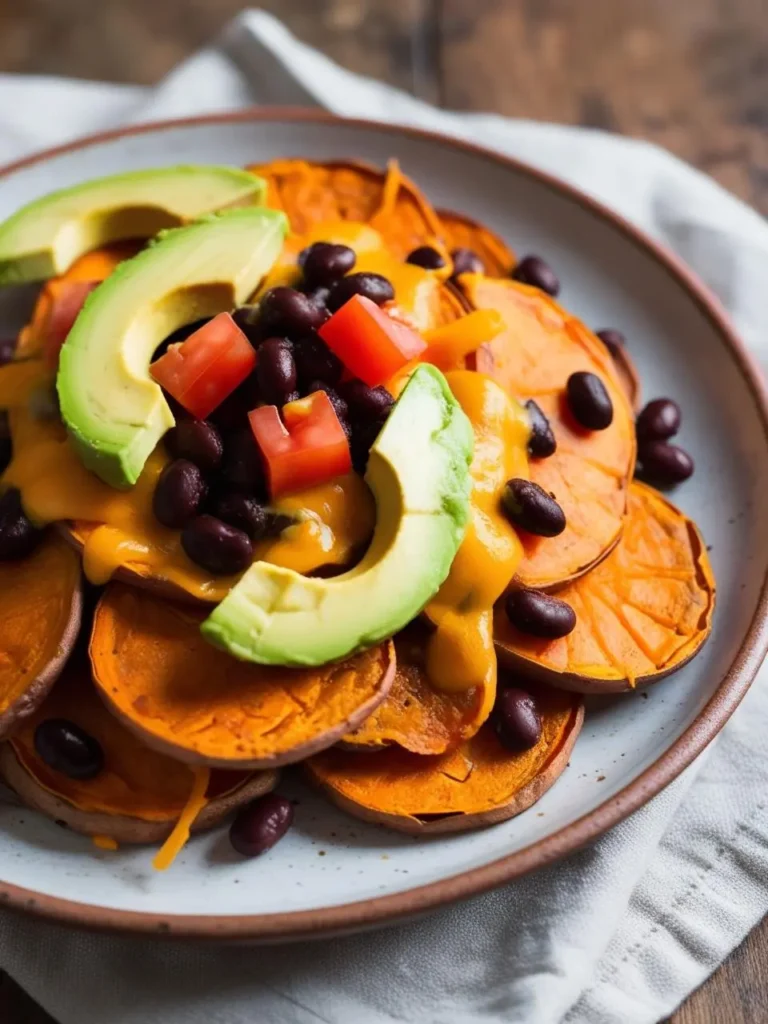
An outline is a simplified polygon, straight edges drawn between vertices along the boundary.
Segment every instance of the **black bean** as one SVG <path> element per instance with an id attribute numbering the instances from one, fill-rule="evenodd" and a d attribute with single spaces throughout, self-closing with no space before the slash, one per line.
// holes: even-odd
<path id="1" fill-rule="evenodd" d="M 356 252 L 346 245 L 323 242 L 317 242 L 301 253 L 299 263 L 303 267 L 305 283 L 311 287 L 318 286 L 329 286 L 352 270 L 356 261 Z"/>
<path id="2" fill-rule="evenodd" d="M 217 498 L 212 505 L 212 512 L 215 517 L 245 533 L 253 541 L 260 539 L 268 534 L 273 514 L 260 502 L 256 498 L 237 492 L 227 492 Z"/>
<path id="3" fill-rule="evenodd" d="M 43 532 L 34 527 L 23 511 L 20 492 L 12 487 L 0 497 L 0 562 L 22 559 L 29 555 L 39 543 Z"/>
<path id="4" fill-rule="evenodd" d="M 339 392 L 348 405 L 350 419 L 355 422 L 382 421 L 390 412 L 394 404 L 394 400 L 391 394 L 382 386 L 372 388 L 359 380 L 351 380 L 339 386 Z"/>
<path id="5" fill-rule="evenodd" d="M 578 423 L 591 430 L 604 430 L 613 422 L 613 405 L 609 394 L 603 382 L 595 373 L 580 371 L 570 375 L 567 382 L 566 393 L 570 411 Z"/>
<path id="6" fill-rule="evenodd" d="M 4 338 L 0 340 L 0 365 L 5 365 L 13 359 L 17 343 L 17 338 Z"/>
<path id="7" fill-rule="evenodd" d="M 181 536 L 181 544 L 188 557 L 198 565 L 215 575 L 229 575 L 244 571 L 251 563 L 253 552 L 251 541 L 246 533 L 210 515 L 200 515 L 185 526 Z"/>
<path id="8" fill-rule="evenodd" d="M 637 477 L 660 486 L 672 486 L 689 478 L 694 472 L 694 462 L 691 456 L 682 448 L 664 441 L 649 441 L 640 445 L 638 453 L 638 464 Z"/>
<path id="9" fill-rule="evenodd" d="M 0 474 L 6 469 L 12 458 L 12 443 L 7 412 L 4 410 L 0 410 Z"/>
<path id="10" fill-rule="evenodd" d="M 0 473 L 4 472 L 10 463 L 12 456 L 12 441 L 10 436 L 0 436 Z"/>
<path id="11" fill-rule="evenodd" d="M 465 273 L 474 273 L 481 274 L 485 272 L 485 266 L 479 255 L 472 249 L 465 247 L 460 247 L 455 249 L 450 253 L 453 264 L 453 276 Z"/>
<path id="12" fill-rule="evenodd" d="M 507 615 L 512 625 L 522 632 L 532 636 L 550 639 L 557 639 L 565 636 L 572 632 L 576 624 L 576 616 L 571 606 L 564 601 L 531 589 L 521 588 L 509 592 L 505 601 Z"/>
<path id="13" fill-rule="evenodd" d="M 542 730 L 541 719 L 533 697 L 527 692 L 517 688 L 512 687 L 500 690 L 494 709 L 493 720 L 494 729 L 500 741 L 508 750 L 519 753 L 532 748 L 539 742 Z"/>
<path id="14" fill-rule="evenodd" d="M 680 427 L 681 421 L 681 412 L 677 403 L 668 398 L 659 398 L 647 403 L 637 418 L 636 425 L 637 437 L 639 441 L 665 440 L 676 434 Z"/>
<path id="15" fill-rule="evenodd" d="M 165 435 L 164 442 L 167 452 L 175 459 L 186 459 L 195 464 L 202 472 L 207 473 L 215 471 L 221 463 L 223 455 L 223 443 L 220 433 L 213 424 L 203 420 L 182 420 Z"/>
<path id="16" fill-rule="evenodd" d="M 512 524 L 538 536 L 553 537 L 562 533 L 566 525 L 566 519 L 562 508 L 554 498 L 534 482 L 519 478 L 515 478 L 506 483 L 502 497 L 502 508 Z"/>
<path id="17" fill-rule="evenodd" d="M 416 265 L 428 270 L 436 270 L 445 266 L 445 259 L 437 250 L 430 246 L 426 245 L 414 249 L 407 257 L 405 262 Z"/>
<path id="18" fill-rule="evenodd" d="M 322 308 L 327 308 L 327 304 L 330 293 L 330 288 L 323 286 L 318 286 L 316 287 L 303 289 L 306 295 L 318 306 Z"/>
<path id="19" fill-rule="evenodd" d="M 553 297 L 558 296 L 560 289 L 560 282 L 551 267 L 542 259 L 535 255 L 528 255 L 519 262 L 512 272 L 511 277 L 519 282 L 538 288 Z"/>
<path id="20" fill-rule="evenodd" d="M 243 401 L 237 390 L 232 393 L 210 414 L 209 418 L 220 431 L 228 433 L 241 428 L 247 424 L 247 414 L 250 409 Z"/>
<path id="21" fill-rule="evenodd" d="M 293 823 L 294 811 L 291 801 L 271 792 L 253 801 L 238 812 L 230 828 L 229 836 L 231 844 L 236 851 L 246 857 L 258 856 L 268 851 L 287 833 Z"/>
<path id="22" fill-rule="evenodd" d="M 333 387 L 323 381 L 316 380 L 309 383 L 306 390 L 306 394 L 309 395 L 319 391 L 324 391 L 333 407 L 338 418 L 343 425 L 348 420 L 349 412 L 347 403 Z"/>
<path id="23" fill-rule="evenodd" d="M 281 406 L 288 400 L 291 393 L 296 390 L 297 380 L 297 372 L 292 343 L 286 339 L 276 337 L 265 340 L 260 347 L 256 372 L 262 397 L 266 403 Z"/>
<path id="24" fill-rule="evenodd" d="M 258 347 L 260 343 L 267 335 L 266 330 L 261 321 L 261 314 L 260 307 L 256 305 L 247 305 L 237 308 L 232 314 L 233 320 L 240 329 L 243 332 L 254 347 Z"/>
<path id="25" fill-rule="evenodd" d="M 208 418 L 221 432 L 230 433 L 247 425 L 247 413 L 253 409 L 262 402 L 257 373 L 254 371 L 212 411 Z"/>
<path id="26" fill-rule="evenodd" d="M 165 526 L 174 529 L 180 529 L 196 514 L 206 495 L 207 489 L 205 481 L 198 466 L 186 459 L 177 459 L 164 467 L 154 490 L 152 507 L 156 519 Z"/>
<path id="27" fill-rule="evenodd" d="M 45 764 L 54 770 L 70 778 L 81 780 L 94 779 L 104 768 L 104 754 L 99 742 L 76 724 L 64 719 L 55 718 L 43 721 L 35 728 L 34 739 L 35 750 Z"/>
<path id="28" fill-rule="evenodd" d="M 354 296 L 359 295 L 368 298 L 379 306 L 394 299 L 395 295 L 394 287 L 388 279 L 380 274 L 368 272 L 350 274 L 340 280 L 332 287 L 328 300 L 328 308 L 331 312 L 335 312 Z"/>
<path id="29" fill-rule="evenodd" d="M 527 446 L 528 452 L 533 458 L 547 458 L 555 453 L 557 446 L 556 439 L 548 418 L 534 400 L 530 399 L 525 404 L 529 417 L 531 430 Z"/>
<path id="30" fill-rule="evenodd" d="M 622 349 L 625 347 L 626 341 L 624 334 L 617 330 L 609 328 L 597 331 L 596 334 L 603 342 L 614 360 L 619 358 Z"/>
<path id="31" fill-rule="evenodd" d="M 331 385 L 336 385 L 342 376 L 343 366 L 338 358 L 317 335 L 313 334 L 298 341 L 294 347 L 294 357 L 299 384 L 304 391 L 310 381 L 321 380 Z"/>
<path id="32" fill-rule="evenodd" d="M 266 496 L 266 478 L 262 458 L 251 430 L 246 427 L 231 434 L 225 440 L 222 478 L 232 489 L 260 497 Z"/>
<path id="33" fill-rule="evenodd" d="M 366 469 L 370 451 L 382 428 L 384 422 L 373 420 L 368 422 L 351 424 L 350 449 L 353 466 L 356 472 L 362 475 Z"/>
<path id="34" fill-rule="evenodd" d="M 327 318 L 327 310 L 313 301 L 310 297 L 295 289 L 283 286 L 279 286 L 268 291 L 263 297 L 260 305 L 261 323 L 262 328 L 276 335 L 285 335 L 291 338 L 299 338 L 318 328 Z"/>

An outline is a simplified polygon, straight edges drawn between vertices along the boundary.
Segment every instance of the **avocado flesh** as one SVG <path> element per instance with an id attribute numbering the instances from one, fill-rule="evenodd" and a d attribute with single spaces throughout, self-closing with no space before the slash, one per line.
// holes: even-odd
<path id="1" fill-rule="evenodd" d="M 264 181 L 244 170 L 222 166 L 191 165 L 136 171 L 98 179 L 48 194 L 22 208 L 0 225 L 0 286 L 42 280 L 62 274 L 84 253 L 110 243 L 131 238 L 150 238 L 161 230 L 182 224 L 209 212 L 234 205 L 258 205 L 267 191 Z"/>
<path id="2" fill-rule="evenodd" d="M 188 226 L 164 232 L 148 248 L 123 263 L 88 298 L 62 348 L 57 383 L 62 416 L 81 461 L 107 483 L 118 488 L 134 485 L 159 439 L 175 422 L 160 387 L 149 375 L 149 365 L 156 347 L 171 333 L 187 323 L 233 309 L 251 295 L 280 254 L 288 223 L 283 213 L 253 206 L 208 216 Z"/>
<path id="3" fill-rule="evenodd" d="M 338 660 L 392 636 L 416 616 L 444 582 L 465 532 L 469 516 L 470 475 L 474 438 L 471 424 L 451 393 L 443 375 L 429 364 L 416 369 L 372 449 L 365 478 L 378 505 L 376 527 L 370 548 L 358 566 L 343 575 L 327 579 L 305 577 L 289 569 L 261 562 L 255 563 L 201 626 L 204 637 L 242 660 L 263 664 L 315 666 Z"/>

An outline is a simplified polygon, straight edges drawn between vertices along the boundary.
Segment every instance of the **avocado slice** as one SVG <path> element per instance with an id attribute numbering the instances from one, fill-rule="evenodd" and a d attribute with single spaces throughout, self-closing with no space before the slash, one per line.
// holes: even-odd
<path id="1" fill-rule="evenodd" d="M 234 205 L 257 205 L 264 199 L 266 182 L 247 171 L 225 166 L 191 165 L 135 171 L 97 179 L 51 193 L 23 207 L 0 225 L 0 286 L 43 280 L 63 273 L 84 253 L 100 246 L 130 238 L 148 238 L 165 228 L 178 226 L 209 212 Z"/>
<path id="2" fill-rule="evenodd" d="M 232 309 L 246 300 L 278 258 L 288 226 L 284 213 L 259 207 L 250 207 L 209 215 L 188 226 L 162 232 L 150 246 L 122 264 L 90 294 L 61 350 L 57 383 L 62 416 L 83 464 L 115 488 L 134 485 L 155 445 L 175 421 L 159 385 L 149 376 L 149 362 L 161 341 L 183 325 Z"/>
<path id="3" fill-rule="evenodd" d="M 439 370 L 425 363 L 414 372 L 371 450 L 365 479 L 375 496 L 378 518 L 372 542 L 363 560 L 351 571 L 329 579 L 306 577 L 291 570 L 262 562 L 255 562 L 201 626 L 204 637 L 241 659 L 262 664 L 316 666 L 340 659 L 394 635 L 421 611 L 444 581 L 464 535 L 469 518 L 470 466 L 474 441 L 473 429 Z"/>

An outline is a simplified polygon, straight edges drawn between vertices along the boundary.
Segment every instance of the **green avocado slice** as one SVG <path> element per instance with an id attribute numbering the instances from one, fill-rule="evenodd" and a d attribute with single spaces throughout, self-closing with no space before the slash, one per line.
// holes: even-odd
<path id="1" fill-rule="evenodd" d="M 186 324 L 235 308 L 251 295 L 280 254 L 288 226 L 284 213 L 259 207 L 250 207 L 209 215 L 188 226 L 162 232 L 150 246 L 122 264 L 89 296 L 62 348 L 57 383 L 62 416 L 82 463 L 109 484 L 120 489 L 134 484 L 160 438 L 175 422 L 159 385 L 149 376 L 149 363 L 156 348 L 169 334 Z"/>
<path id="2" fill-rule="evenodd" d="M 204 637 L 242 660 L 269 665 L 315 666 L 338 660 L 394 635 L 419 613 L 444 582 L 465 532 L 469 517 L 470 475 L 474 438 L 472 427 L 439 370 L 426 363 L 415 370 L 372 449 L 365 478 L 377 502 L 377 522 L 370 548 L 358 566 L 343 575 L 326 579 L 305 577 L 294 571 L 262 562 L 253 565 L 201 626 Z"/>
<path id="3" fill-rule="evenodd" d="M 235 205 L 258 205 L 264 198 L 266 186 L 262 179 L 244 170 L 225 166 L 192 165 L 134 171 L 93 180 L 51 193 L 31 202 L 0 224 L 0 286 L 43 280 L 63 273 L 85 252 L 110 243 L 131 238 L 150 238 L 163 229 L 178 226 L 209 212 Z"/>

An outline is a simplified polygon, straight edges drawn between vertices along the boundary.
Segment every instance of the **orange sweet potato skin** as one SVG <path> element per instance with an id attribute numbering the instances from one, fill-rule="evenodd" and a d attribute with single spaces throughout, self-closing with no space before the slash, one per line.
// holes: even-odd
<path id="1" fill-rule="evenodd" d="M 510 625 L 502 608 L 497 608 L 494 633 L 499 661 L 519 674 L 557 687 L 583 693 L 621 692 L 657 681 L 683 666 L 700 651 L 710 632 L 715 605 L 715 583 L 705 546 L 695 524 L 650 487 L 636 482 L 630 487 L 628 514 L 623 538 L 612 554 L 594 570 L 557 594 L 568 603 L 576 610 L 577 624 L 572 634 L 558 641 L 545 641 L 522 635 Z"/>
<path id="2" fill-rule="evenodd" d="M 0 565 L 0 738 L 9 734 L 37 709 L 57 679 L 75 644 L 80 627 L 83 597 L 81 572 L 78 558 L 55 534 L 49 533 L 30 557 L 18 562 L 7 562 Z"/>
<path id="3" fill-rule="evenodd" d="M 128 806 L 123 813 L 81 809 L 64 796 L 42 785 L 21 761 L 10 742 L 0 745 L 0 776 L 18 796 L 23 804 L 80 834 L 92 837 L 98 835 L 107 836 L 121 844 L 151 844 L 161 842 L 169 836 L 174 827 L 175 820 L 149 820 L 131 814 Z M 210 798 L 191 826 L 191 833 L 204 831 L 217 825 L 231 812 L 275 788 L 279 779 L 279 771 L 252 772 L 233 787 Z"/>
<path id="4" fill-rule="evenodd" d="M 516 263 L 515 254 L 501 238 L 484 225 L 463 214 L 447 210 L 439 210 L 438 214 L 442 230 L 442 239 L 449 251 L 458 248 L 470 248 L 481 258 L 485 268 L 485 274 L 490 277 L 508 277 Z"/>
<path id="5" fill-rule="evenodd" d="M 431 685 L 425 671 L 424 663 L 428 636 L 426 629 L 412 626 L 394 639 L 397 658 L 397 669 L 392 687 L 387 697 L 357 729 L 343 738 L 342 746 L 350 750 L 379 750 L 395 744 L 415 754 L 428 755 L 441 754 L 474 735 L 480 728 L 491 711 L 495 689 L 489 685 L 451 693 L 438 691 Z"/>
<path id="6" fill-rule="evenodd" d="M 252 166 L 248 169 L 264 178 L 269 185 L 265 205 L 285 211 L 289 219 L 292 231 L 297 234 L 306 234 L 315 224 L 343 220 L 369 224 L 379 231 L 392 253 L 403 260 L 413 249 L 425 244 L 440 244 L 441 224 L 437 215 L 421 191 L 399 168 L 392 160 L 385 171 L 359 161 L 341 160 L 320 163 L 297 159 L 285 159 Z"/>
<path id="7" fill-rule="evenodd" d="M 284 669 L 243 664 L 205 642 L 198 629 L 204 613 L 137 594 L 133 589 L 114 583 L 107 588 L 96 612 L 89 651 L 98 690 L 110 709 L 148 746 L 186 763 L 238 769 L 269 768 L 298 761 L 336 742 L 341 736 L 361 723 L 388 694 L 396 670 L 393 644 L 380 645 L 343 662 L 316 669 Z"/>
<path id="8" fill-rule="evenodd" d="M 503 748 L 489 724 L 452 752 L 436 757 L 423 757 L 397 748 L 369 754 L 351 753 L 334 748 L 308 760 L 306 768 L 310 780 L 339 807 L 362 819 L 415 835 L 465 831 L 503 821 L 530 807 L 557 779 L 566 766 L 583 722 L 584 709 L 581 700 L 572 695 L 544 690 L 536 692 L 542 720 L 542 736 L 536 748 L 516 755 Z"/>
<path id="9" fill-rule="evenodd" d="M 24 803 L 86 834 L 105 834 L 121 842 L 153 842 L 168 835 L 186 803 L 193 781 L 193 771 L 187 766 L 151 750 L 129 732 L 106 708 L 96 693 L 83 652 L 75 655 L 46 699 L 0 749 L 0 772 Z M 72 779 L 50 768 L 38 755 L 34 739 L 36 727 L 44 720 L 61 717 L 75 723 L 98 742 L 104 754 L 104 769 L 92 779 Z M 276 785 L 277 773 L 212 772 L 208 788 L 209 801 L 196 823 L 197 828 L 210 827 L 231 809 Z"/>
<path id="10" fill-rule="evenodd" d="M 538 289 L 510 281 L 495 280 L 469 273 L 460 277 L 460 287 L 473 307 L 498 309 L 508 328 L 476 353 L 475 369 L 488 374 L 519 400 L 535 399 L 551 422 L 559 447 L 552 457 L 530 461 L 530 478 L 558 500 L 566 515 L 567 529 L 555 539 L 523 537 L 526 553 L 517 575 L 519 584 L 554 591 L 588 571 L 610 552 L 620 538 L 626 507 L 628 485 L 634 471 L 636 444 L 632 412 L 604 344 L 579 321 Z M 566 406 L 565 389 L 568 377 L 579 370 L 598 374 L 613 401 L 613 423 L 603 431 L 587 431 L 576 423 Z"/>

